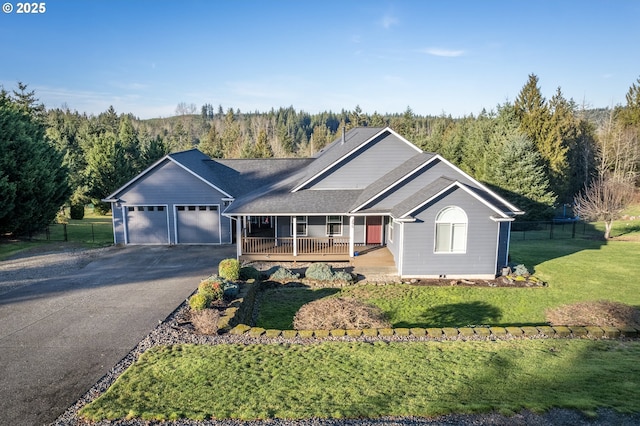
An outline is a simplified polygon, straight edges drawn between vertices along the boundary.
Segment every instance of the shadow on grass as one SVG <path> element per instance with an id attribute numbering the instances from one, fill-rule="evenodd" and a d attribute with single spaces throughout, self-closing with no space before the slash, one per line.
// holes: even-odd
<path id="1" fill-rule="evenodd" d="M 512 264 L 523 264 L 528 268 L 531 273 L 535 273 L 535 266 L 544 262 L 566 256 L 586 250 L 597 250 L 608 243 L 600 238 L 584 238 L 578 237 L 574 238 L 554 239 L 535 239 L 523 240 L 512 234 L 509 257 Z M 587 226 L 593 227 L 591 224 Z"/>
<path id="2" fill-rule="evenodd" d="M 485 302 L 477 301 L 476 302 L 449 304 L 437 306 L 430 308 L 421 315 L 421 321 L 416 323 L 401 322 L 393 325 L 396 327 L 403 327 L 407 328 L 416 327 L 460 327 L 464 326 L 494 324 L 498 322 L 502 317 L 502 313 L 500 309 Z"/>

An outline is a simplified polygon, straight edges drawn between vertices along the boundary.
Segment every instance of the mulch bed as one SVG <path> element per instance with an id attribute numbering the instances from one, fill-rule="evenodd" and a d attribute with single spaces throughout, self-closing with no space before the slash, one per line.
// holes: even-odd
<path id="1" fill-rule="evenodd" d="M 480 279 L 426 279 L 410 280 L 409 285 L 422 286 L 449 287 L 509 287 L 513 288 L 524 287 L 546 287 L 547 283 L 535 280 L 531 280 L 527 278 L 523 279 L 517 279 L 506 276 L 501 276 L 492 280 Z"/>

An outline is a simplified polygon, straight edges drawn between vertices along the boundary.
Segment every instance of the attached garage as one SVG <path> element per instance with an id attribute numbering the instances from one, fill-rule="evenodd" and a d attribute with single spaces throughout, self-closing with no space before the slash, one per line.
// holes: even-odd
<path id="1" fill-rule="evenodd" d="M 175 239 L 178 244 L 221 244 L 221 231 L 220 210 L 218 205 L 180 205 L 175 207 L 176 229 L 176 237 Z"/>
<path id="2" fill-rule="evenodd" d="M 125 228 L 126 244 L 169 244 L 169 222 L 167 205 L 146 206 L 137 205 L 126 207 Z"/>

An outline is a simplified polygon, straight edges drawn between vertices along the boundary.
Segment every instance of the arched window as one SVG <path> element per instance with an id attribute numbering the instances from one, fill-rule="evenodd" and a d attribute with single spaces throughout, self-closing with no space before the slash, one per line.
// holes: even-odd
<path id="1" fill-rule="evenodd" d="M 466 253 L 467 229 L 468 222 L 466 213 L 458 207 L 447 207 L 440 211 L 436 218 L 435 253 Z"/>

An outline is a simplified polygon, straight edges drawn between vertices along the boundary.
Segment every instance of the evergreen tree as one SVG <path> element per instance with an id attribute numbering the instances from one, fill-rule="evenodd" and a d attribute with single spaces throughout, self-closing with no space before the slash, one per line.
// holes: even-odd
<path id="1" fill-rule="evenodd" d="M 229 108 L 224 119 L 224 128 L 221 136 L 224 155 L 227 158 L 233 158 L 238 156 L 241 150 L 243 141 L 242 138 L 240 125 L 235 116 L 233 109 Z"/>
<path id="2" fill-rule="evenodd" d="M 81 134 L 84 123 L 85 129 L 88 119 L 86 116 L 82 116 L 76 112 L 72 112 L 67 109 L 57 109 L 48 111 L 46 122 L 47 126 L 46 133 L 48 138 L 55 146 L 57 150 L 64 155 L 63 166 L 67 168 L 68 172 L 68 181 L 73 193 L 71 197 L 72 204 L 84 204 L 89 201 L 86 197 L 86 188 L 84 180 L 84 171 L 86 167 L 86 162 L 85 153 L 82 147 L 82 139 Z"/>
<path id="3" fill-rule="evenodd" d="M 616 110 L 616 120 L 624 127 L 633 126 L 640 127 L 640 78 L 638 78 L 636 82 L 631 85 L 625 97 L 626 99 L 626 105 L 623 107 L 618 107 Z"/>
<path id="4" fill-rule="evenodd" d="M 6 91 L 0 89 L 0 200 L 0 233 L 22 234 L 26 232 L 39 230 L 53 221 L 58 211 L 70 194 L 70 189 L 67 179 L 67 169 L 62 165 L 63 157 L 46 138 L 41 112 L 32 93 L 26 97 L 18 96 L 11 98 Z"/>
<path id="5" fill-rule="evenodd" d="M 385 119 L 378 112 L 374 112 L 372 116 L 371 117 L 369 124 L 373 127 L 386 127 L 387 123 Z"/>
<path id="6" fill-rule="evenodd" d="M 121 118 L 119 125 L 118 140 L 124 152 L 125 160 L 136 173 L 142 171 L 140 144 L 137 130 L 133 126 L 130 116 L 126 115 Z"/>
<path id="7" fill-rule="evenodd" d="M 273 157 L 273 152 L 271 147 L 268 141 L 267 134 L 265 130 L 261 130 L 258 134 L 257 142 L 255 147 L 256 153 L 256 157 L 261 158 L 269 158 Z"/>
<path id="8" fill-rule="evenodd" d="M 109 205 L 100 201 L 105 197 L 123 185 L 135 176 L 136 172 L 133 166 L 127 159 L 127 152 L 114 133 L 110 132 L 106 132 L 94 136 L 92 147 L 87 156 L 87 167 L 85 172 L 88 186 L 88 194 L 97 210 L 105 214 L 109 209 Z"/>
<path id="9" fill-rule="evenodd" d="M 518 95 L 514 104 L 516 115 L 520 123 L 520 129 L 537 145 L 542 143 L 546 138 L 547 125 L 549 118 L 549 112 L 544 98 L 538 85 L 538 77 L 534 74 L 530 74 L 527 82 Z"/>
<path id="10" fill-rule="evenodd" d="M 549 183 L 543 168 L 540 155 L 536 152 L 532 141 L 524 135 L 516 135 L 513 139 L 504 144 L 499 155 L 491 168 L 491 175 L 489 181 L 494 187 L 515 205 L 526 212 L 525 220 L 547 220 L 553 215 L 553 206 L 557 198 L 549 188 Z"/>
<path id="11" fill-rule="evenodd" d="M 519 94 L 515 102 L 515 110 L 520 124 L 520 128 L 534 143 L 535 148 L 540 154 L 546 168 L 547 177 L 554 192 L 565 202 L 571 200 L 574 194 L 575 184 L 571 180 L 577 173 L 571 168 L 577 165 L 570 162 L 570 151 L 575 148 L 578 136 L 578 122 L 575 116 L 575 106 L 573 101 L 566 101 L 559 87 L 549 103 L 542 97 L 538 83 L 538 77 L 531 73 L 528 81 Z"/>
<path id="12" fill-rule="evenodd" d="M 141 169 L 143 170 L 150 166 L 168 153 L 167 148 L 164 143 L 161 137 L 159 135 L 154 138 L 149 139 L 147 143 L 143 145 L 141 155 Z"/>
<path id="13" fill-rule="evenodd" d="M 199 144 L 198 149 L 212 158 L 223 158 L 224 152 L 221 138 L 217 131 L 214 123 L 213 122 L 208 132 L 204 138 Z"/>

